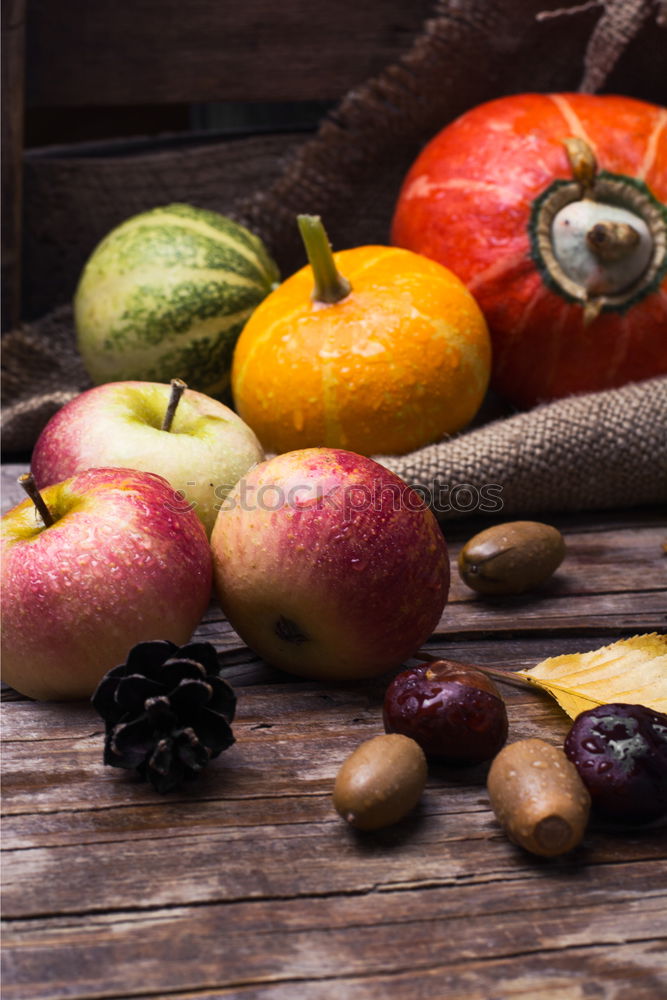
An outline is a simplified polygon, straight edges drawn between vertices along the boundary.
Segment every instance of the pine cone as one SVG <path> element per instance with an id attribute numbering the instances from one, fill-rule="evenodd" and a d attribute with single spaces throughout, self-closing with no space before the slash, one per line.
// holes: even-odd
<path id="1" fill-rule="evenodd" d="M 159 792 L 168 792 L 184 780 L 193 778 L 210 761 L 235 742 L 230 724 L 234 717 L 236 697 L 230 685 L 219 676 L 216 650 L 210 643 L 194 642 L 181 647 L 164 640 L 137 643 L 130 651 L 126 662 L 110 670 L 100 682 L 92 698 L 92 704 L 105 721 L 104 764 L 135 770 Z"/>

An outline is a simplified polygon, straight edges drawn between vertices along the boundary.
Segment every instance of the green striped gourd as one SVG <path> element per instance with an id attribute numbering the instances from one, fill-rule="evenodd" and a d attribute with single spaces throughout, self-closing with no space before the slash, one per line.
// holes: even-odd
<path id="1" fill-rule="evenodd" d="M 259 238 L 224 215 L 183 204 L 173 204 L 135 215 L 110 232 L 94 250 L 84 269 L 73 301 L 78 347 L 86 370 L 94 383 L 137 379 L 154 382 L 167 382 L 173 377 L 183 378 L 193 389 L 218 397 L 228 388 L 234 344 L 250 314 L 280 279 L 277 267 Z"/>

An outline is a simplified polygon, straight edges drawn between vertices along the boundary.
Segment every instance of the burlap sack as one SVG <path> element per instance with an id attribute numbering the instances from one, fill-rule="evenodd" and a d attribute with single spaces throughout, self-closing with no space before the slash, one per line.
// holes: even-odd
<path id="1" fill-rule="evenodd" d="M 243 190 L 238 176 L 229 183 L 229 162 L 214 146 L 180 156 L 205 167 L 206 180 L 200 192 L 196 172 L 188 171 L 189 201 L 220 210 L 249 226 L 265 240 L 285 275 L 303 264 L 303 251 L 293 219 L 302 210 L 322 214 L 335 248 L 370 242 L 387 242 L 390 215 L 402 176 L 421 145 L 442 126 L 469 107 L 501 94 L 531 90 L 608 89 L 662 101 L 665 32 L 659 27 L 662 5 L 652 0 L 601 0 L 558 11 L 543 11 L 544 0 L 441 0 L 413 46 L 397 64 L 345 97 L 310 141 L 304 141 L 279 172 L 254 189 Z M 495 421 L 405 457 L 381 459 L 393 470 L 430 493 L 436 509 L 447 506 L 446 488 L 454 492 L 448 509 L 437 509 L 442 518 L 484 512 L 482 490 L 499 486 L 502 512 L 599 508 L 667 500 L 666 472 L 667 380 L 660 379 L 614 391 L 574 398 Z M 57 286 L 67 292 L 55 310 L 3 337 L 2 440 L 5 453 L 27 453 L 50 415 L 89 383 L 75 349 L 70 298 L 76 273 L 92 249 L 92 234 L 101 237 L 108 228 L 139 209 L 128 201 L 128 189 L 141 192 L 141 172 L 134 186 L 128 184 L 127 173 L 103 162 L 105 203 L 96 224 L 82 228 L 82 241 L 61 254 L 70 267 Z M 137 168 L 160 180 L 159 201 L 146 200 L 142 208 L 182 197 L 183 169 L 170 189 L 174 164 L 163 157 L 148 172 L 144 161 Z M 67 163 L 68 189 L 85 184 L 86 174 L 71 175 L 77 164 Z M 234 192 L 232 202 L 214 201 L 216 187 Z M 86 219 L 96 199 L 86 201 Z M 275 156 L 266 160 L 275 169 Z"/>
<path id="2" fill-rule="evenodd" d="M 421 490 L 440 520 L 472 515 L 501 516 L 523 512 L 568 511 L 642 505 L 667 501 L 667 376 L 600 393 L 584 394 L 538 407 L 530 411 L 491 422 L 482 427 L 407 455 L 379 457 L 380 462 Z"/>

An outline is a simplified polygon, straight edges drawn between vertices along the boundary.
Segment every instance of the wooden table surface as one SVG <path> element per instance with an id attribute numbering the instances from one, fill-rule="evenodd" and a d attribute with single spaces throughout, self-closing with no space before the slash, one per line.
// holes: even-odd
<path id="1" fill-rule="evenodd" d="M 382 731 L 381 704 L 388 677 L 353 685 L 297 681 L 258 662 L 213 605 L 196 635 L 214 642 L 239 701 L 234 745 L 183 790 L 161 797 L 127 773 L 102 766 L 102 723 L 88 704 L 33 703 L 5 689 L 3 711 L 3 830 L 4 1000 L 55 998 L 137 998 L 273 1000 L 510 1000 L 656 1000 L 667 995 L 667 842 L 665 823 L 634 829 L 592 822 L 581 847 L 562 859 L 537 859 L 508 842 L 488 807 L 484 768 L 432 767 L 422 802 L 410 817 L 385 831 L 362 835 L 347 827 L 331 807 L 332 783 L 341 762 L 361 741 Z M 548 655 L 592 649 L 633 633 L 664 630 L 667 623 L 665 528 L 661 512 L 647 509 L 543 518 L 563 529 L 569 550 L 560 570 L 543 591 L 524 598 L 484 600 L 471 594 L 454 573 L 450 602 L 427 649 L 450 658 L 514 669 L 531 666 Z M 512 740 L 534 735 L 561 745 L 569 720 L 548 697 L 504 684 Z M 481 522 L 462 521 L 444 526 L 453 558 Z M 12 505 L 16 467 L 8 467 L 4 507 Z"/>

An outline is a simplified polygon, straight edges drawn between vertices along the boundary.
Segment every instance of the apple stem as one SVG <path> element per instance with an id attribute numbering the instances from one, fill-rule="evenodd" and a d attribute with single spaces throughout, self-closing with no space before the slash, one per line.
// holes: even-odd
<path id="1" fill-rule="evenodd" d="M 478 664 L 463 664 L 466 666 L 472 667 L 500 682 L 507 683 L 525 689 L 530 689 L 534 694 L 537 688 L 533 683 L 517 675 L 511 671 Z M 419 651 L 414 658 L 427 662 L 437 662 L 446 658 L 442 656 L 436 656 L 423 651 Z"/>
<path id="2" fill-rule="evenodd" d="M 170 382 L 171 389 L 170 396 L 161 427 L 163 431 L 170 431 L 177 408 L 182 395 L 187 388 L 187 384 L 180 378 L 173 378 Z"/>
<path id="3" fill-rule="evenodd" d="M 32 501 L 45 526 L 48 527 L 54 524 L 54 520 L 47 505 L 44 500 L 35 483 L 32 473 L 24 473 L 18 477 L 18 482 Z"/>

